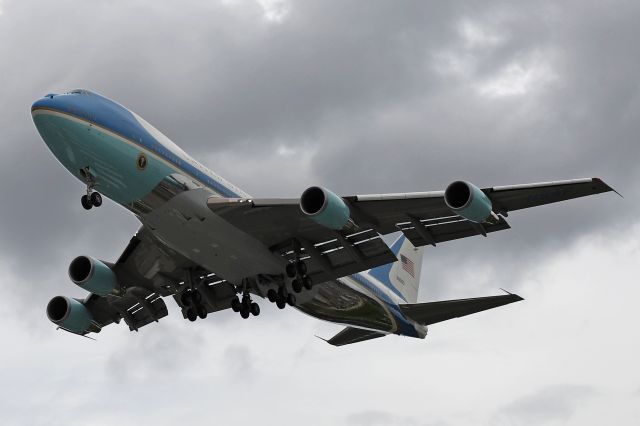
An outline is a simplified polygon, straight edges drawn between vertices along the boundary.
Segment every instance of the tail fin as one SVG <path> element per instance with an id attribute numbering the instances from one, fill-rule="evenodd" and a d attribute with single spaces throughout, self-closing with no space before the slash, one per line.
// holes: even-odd
<path id="1" fill-rule="evenodd" d="M 391 245 L 391 250 L 398 258 L 397 262 L 374 268 L 368 271 L 369 274 L 403 297 L 407 303 L 415 303 L 417 300 L 422 264 L 422 260 L 424 247 L 415 248 L 403 234 Z"/>

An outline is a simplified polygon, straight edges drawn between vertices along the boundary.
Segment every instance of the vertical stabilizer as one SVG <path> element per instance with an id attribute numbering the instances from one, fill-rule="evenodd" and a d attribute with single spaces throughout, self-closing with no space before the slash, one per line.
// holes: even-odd
<path id="1" fill-rule="evenodd" d="M 402 296 L 407 303 L 415 303 L 417 300 L 424 248 L 415 248 L 405 236 L 401 235 L 391 246 L 391 250 L 397 257 L 399 261 L 369 270 L 368 273 L 398 294 Z"/>

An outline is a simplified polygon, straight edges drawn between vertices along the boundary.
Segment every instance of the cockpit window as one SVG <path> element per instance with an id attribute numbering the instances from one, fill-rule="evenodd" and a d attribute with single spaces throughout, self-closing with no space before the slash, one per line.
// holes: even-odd
<path id="1" fill-rule="evenodd" d="M 69 92 L 67 93 L 70 94 L 88 95 L 92 95 L 93 93 L 87 90 L 81 89 L 76 89 Z"/>

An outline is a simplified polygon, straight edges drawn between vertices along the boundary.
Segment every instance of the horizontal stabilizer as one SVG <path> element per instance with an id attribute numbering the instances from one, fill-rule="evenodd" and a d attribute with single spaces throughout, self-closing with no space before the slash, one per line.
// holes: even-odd
<path id="1" fill-rule="evenodd" d="M 400 305 L 401 310 L 407 317 L 412 319 L 422 325 L 428 325 L 468 315 L 523 300 L 523 298 L 514 294 L 508 294 L 506 295 L 454 300 L 412 304 L 406 304 Z"/>
<path id="2" fill-rule="evenodd" d="M 385 334 L 378 332 L 356 328 L 351 327 L 347 327 L 329 340 L 327 340 L 328 343 L 335 346 L 341 346 L 349 344 L 356 343 L 376 338 L 385 336 Z"/>

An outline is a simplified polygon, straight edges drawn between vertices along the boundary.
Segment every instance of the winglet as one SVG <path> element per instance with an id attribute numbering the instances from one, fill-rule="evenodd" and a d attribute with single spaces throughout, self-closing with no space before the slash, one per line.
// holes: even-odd
<path id="1" fill-rule="evenodd" d="M 329 343 L 329 341 L 328 340 L 317 335 L 313 335 L 317 338 L 325 342 Z"/>
<path id="2" fill-rule="evenodd" d="M 615 193 L 621 197 L 622 198 L 624 198 L 624 196 L 619 192 L 606 183 L 600 178 L 594 177 L 593 180 L 602 184 L 608 188 L 611 191 Z"/>
<path id="3" fill-rule="evenodd" d="M 518 295 L 508 291 L 506 289 L 500 288 L 500 290 L 501 290 L 509 295 L 514 296 L 517 298 L 517 301 L 520 301 L 525 299 Z"/>

